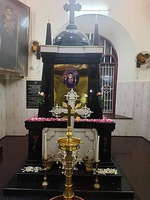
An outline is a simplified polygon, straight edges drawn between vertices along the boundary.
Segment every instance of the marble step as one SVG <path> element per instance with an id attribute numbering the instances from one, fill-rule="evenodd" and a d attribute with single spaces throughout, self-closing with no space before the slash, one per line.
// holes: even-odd
<path id="1" fill-rule="evenodd" d="M 115 198 L 119 200 L 124 199 L 132 200 L 134 197 L 134 193 L 132 189 L 128 184 L 126 180 L 124 178 L 123 184 L 121 184 L 120 188 L 116 188 L 114 185 L 110 186 L 107 184 L 100 183 L 100 189 L 95 189 L 93 186 L 94 182 L 92 180 L 88 183 L 80 179 L 77 183 L 73 181 L 73 190 L 75 193 L 75 195 L 79 196 L 85 199 L 85 200 L 89 200 L 99 198 L 110 198 L 115 199 Z M 16 175 L 4 189 L 4 195 L 7 196 L 17 196 L 21 195 L 28 196 L 36 195 L 37 196 L 41 195 L 43 196 L 47 196 L 50 198 L 62 194 L 64 190 L 64 181 L 62 180 L 58 181 L 54 179 L 52 179 L 49 183 L 47 187 L 43 188 L 42 183 L 41 181 L 36 181 L 34 180 L 30 181 L 26 181 L 20 180 L 19 182 Z"/>
<path id="2" fill-rule="evenodd" d="M 19 181 L 23 180 L 30 181 L 34 180 L 36 181 L 40 181 L 42 182 L 44 175 L 44 171 L 34 172 L 25 172 L 22 170 L 29 168 L 29 171 L 31 167 L 31 169 L 35 169 L 35 166 L 30 166 L 24 165 L 17 173 L 17 180 Z M 89 172 L 87 172 L 84 165 L 83 164 L 78 166 L 77 166 L 76 170 L 73 171 L 73 174 L 72 178 L 74 182 L 83 181 L 87 183 L 88 183 L 92 180 L 93 182 L 95 179 L 95 173 L 94 175 L 93 171 Z M 119 188 L 121 184 L 121 180 L 122 176 L 121 174 L 117 169 L 117 174 L 99 174 L 98 177 L 102 184 L 106 184 L 110 186 L 114 186 L 117 188 Z M 62 169 L 60 169 L 60 165 L 54 164 L 49 171 L 46 172 L 47 179 L 50 181 L 54 179 L 57 181 L 61 181 L 61 180 L 65 181 L 65 176 L 62 172 Z M 98 168 L 104 171 L 113 169 L 116 171 L 116 169 L 115 167 L 111 168 L 105 167 Z M 44 167 L 40 166 L 42 170 L 44 169 L 42 168 Z"/>

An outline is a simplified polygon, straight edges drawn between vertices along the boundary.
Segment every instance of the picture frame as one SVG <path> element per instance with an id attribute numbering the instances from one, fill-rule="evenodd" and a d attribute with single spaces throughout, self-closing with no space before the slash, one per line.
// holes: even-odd
<path id="1" fill-rule="evenodd" d="M 28 54 L 29 32 L 29 25 L 30 13 L 30 9 L 28 6 L 17 0 L 0 0 L 0 74 L 6 74 L 18 75 L 22 77 L 23 77 L 27 76 L 28 72 Z"/>

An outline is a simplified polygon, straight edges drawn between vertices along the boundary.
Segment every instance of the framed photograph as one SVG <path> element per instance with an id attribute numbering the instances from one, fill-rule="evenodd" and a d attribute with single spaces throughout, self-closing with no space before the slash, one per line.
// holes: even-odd
<path id="1" fill-rule="evenodd" d="M 29 26 L 30 8 L 24 4 L 17 0 L 0 0 L 0 73 L 3 74 L 10 74 L 22 76 L 27 76 L 28 62 L 28 52 L 29 30 Z"/>

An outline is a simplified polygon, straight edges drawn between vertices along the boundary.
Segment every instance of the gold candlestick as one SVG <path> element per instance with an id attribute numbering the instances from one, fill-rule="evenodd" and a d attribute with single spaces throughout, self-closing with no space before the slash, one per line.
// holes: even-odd
<path id="1" fill-rule="evenodd" d="M 99 189 L 100 187 L 100 185 L 98 177 L 98 169 L 99 161 L 96 161 L 96 168 L 95 172 L 96 174 L 94 186 L 95 189 Z"/>
<path id="2" fill-rule="evenodd" d="M 44 176 L 42 184 L 43 187 L 47 187 L 48 186 L 47 175 L 47 171 L 49 171 L 50 170 L 54 159 L 54 155 L 49 155 L 46 160 L 44 156 L 43 160 L 44 172 Z"/>
<path id="3" fill-rule="evenodd" d="M 48 165 L 47 159 L 43 159 L 44 172 L 44 176 L 42 184 L 43 187 L 47 187 L 48 186 L 47 175 L 47 163 Z"/>

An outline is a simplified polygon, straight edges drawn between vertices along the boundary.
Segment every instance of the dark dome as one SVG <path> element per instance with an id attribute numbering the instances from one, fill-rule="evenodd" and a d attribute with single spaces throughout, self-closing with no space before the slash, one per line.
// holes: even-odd
<path id="1" fill-rule="evenodd" d="M 90 44 L 88 39 L 86 35 L 82 32 L 78 30 L 74 29 L 70 29 L 63 31 L 58 34 L 55 39 L 53 45 L 66 46 L 81 46 L 88 45 Z"/>

